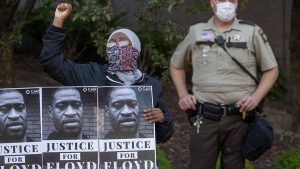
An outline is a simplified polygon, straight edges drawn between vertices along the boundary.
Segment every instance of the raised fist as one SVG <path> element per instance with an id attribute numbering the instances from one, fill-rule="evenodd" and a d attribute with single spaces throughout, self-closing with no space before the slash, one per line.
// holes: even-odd
<path id="1" fill-rule="evenodd" d="M 68 3 L 62 3 L 58 4 L 55 12 L 55 16 L 54 20 L 57 22 L 60 22 L 60 24 L 64 24 L 63 23 L 70 14 L 72 10 L 72 5 Z"/>

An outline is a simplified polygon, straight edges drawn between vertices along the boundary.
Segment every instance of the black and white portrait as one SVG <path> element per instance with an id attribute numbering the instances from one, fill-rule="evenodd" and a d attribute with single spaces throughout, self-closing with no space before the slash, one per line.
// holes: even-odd
<path id="1" fill-rule="evenodd" d="M 20 168 L 26 164 L 27 168 L 36 167 L 40 167 L 42 163 L 41 149 L 40 145 L 41 137 L 40 108 L 40 88 L 12 88 L 8 89 L 0 89 L 0 168 L 12 168 L 10 167 Z"/>
<path id="2" fill-rule="evenodd" d="M 96 168 L 98 164 L 97 120 L 97 87 L 68 87 L 42 88 L 42 99 L 43 103 L 42 106 L 43 116 L 42 125 L 44 149 L 43 152 L 43 167 L 48 168 Z"/>
<path id="3" fill-rule="evenodd" d="M 43 108 L 42 106 L 43 114 L 43 140 L 67 140 L 86 139 L 90 139 L 97 138 L 97 113 L 95 112 L 97 105 L 97 88 L 89 87 L 60 87 L 56 88 L 43 88 L 42 91 Z"/>
<path id="4" fill-rule="evenodd" d="M 152 92 L 151 87 L 99 87 L 98 90 L 99 105 L 100 109 L 104 114 L 104 128 L 100 130 L 100 139 L 115 139 L 138 138 L 149 138 L 154 137 L 154 125 L 145 121 L 143 117 L 143 112 L 145 108 L 152 107 Z"/>
<path id="5" fill-rule="evenodd" d="M 98 87 L 99 113 L 99 119 L 104 118 L 104 126 L 100 130 L 99 141 L 100 153 L 99 160 L 101 169 L 114 168 L 144 168 L 155 169 L 155 134 L 154 125 L 144 120 L 144 109 L 152 107 L 152 88 L 147 86 L 134 86 L 128 87 L 120 86 L 116 87 Z"/>

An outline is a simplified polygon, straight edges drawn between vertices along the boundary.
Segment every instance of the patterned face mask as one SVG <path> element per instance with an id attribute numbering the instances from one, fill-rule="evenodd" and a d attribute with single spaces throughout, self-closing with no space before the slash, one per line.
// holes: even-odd
<path id="1" fill-rule="evenodd" d="M 118 71 L 133 71 L 137 69 L 137 60 L 139 56 L 139 53 L 137 49 L 131 46 L 125 46 L 119 47 L 118 45 L 114 45 L 116 46 L 108 47 L 106 51 L 107 55 L 108 65 L 108 70 L 113 71 L 111 72 Z"/>

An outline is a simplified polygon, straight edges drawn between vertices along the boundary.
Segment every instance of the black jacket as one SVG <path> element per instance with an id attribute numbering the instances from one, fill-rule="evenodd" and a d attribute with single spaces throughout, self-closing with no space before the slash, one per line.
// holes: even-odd
<path id="1" fill-rule="evenodd" d="M 69 86 L 119 86 L 124 85 L 121 80 L 120 81 L 116 75 L 109 74 L 106 66 L 98 63 L 92 62 L 85 64 L 77 64 L 70 60 L 65 59 L 62 51 L 65 34 L 65 29 L 56 27 L 51 24 L 43 38 L 43 47 L 39 59 L 40 63 L 46 72 L 50 74 L 50 76 L 64 85 Z M 166 142 L 171 136 L 174 130 L 173 125 L 172 115 L 168 109 L 168 107 L 163 96 L 162 87 L 161 83 L 157 80 L 146 74 L 143 75 L 138 82 L 131 86 L 152 86 L 153 92 L 153 99 L 154 107 L 160 108 L 164 112 L 165 116 L 165 121 L 162 123 L 155 123 L 156 135 L 156 142 L 161 143 Z"/>

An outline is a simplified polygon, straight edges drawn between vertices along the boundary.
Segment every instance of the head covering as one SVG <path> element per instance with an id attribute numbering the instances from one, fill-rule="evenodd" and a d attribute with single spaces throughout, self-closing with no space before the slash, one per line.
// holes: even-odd
<path id="1" fill-rule="evenodd" d="M 115 31 L 112 33 L 111 34 L 109 37 L 107 42 L 111 39 L 114 34 L 118 33 L 122 33 L 126 35 L 129 39 L 133 47 L 135 47 L 138 51 L 140 54 L 141 50 L 141 44 L 139 39 L 137 35 L 132 31 L 128 29 L 124 28 L 120 29 L 119 29 Z"/>
<path id="2" fill-rule="evenodd" d="M 129 86 L 135 83 L 138 79 L 142 77 L 143 73 L 138 69 L 131 71 L 108 71 L 112 74 L 116 74 L 121 81 L 123 81 L 126 86 Z M 139 39 L 137 35 L 132 31 L 128 29 L 124 28 L 114 31 L 111 35 L 110 35 L 107 42 L 109 42 L 109 41 L 112 37 L 114 35 L 117 33 L 122 33 L 126 35 L 130 41 L 132 45 L 132 47 L 136 48 L 136 49 L 140 54 L 141 50 L 141 44 Z M 138 53 L 138 57 L 139 55 Z"/>

